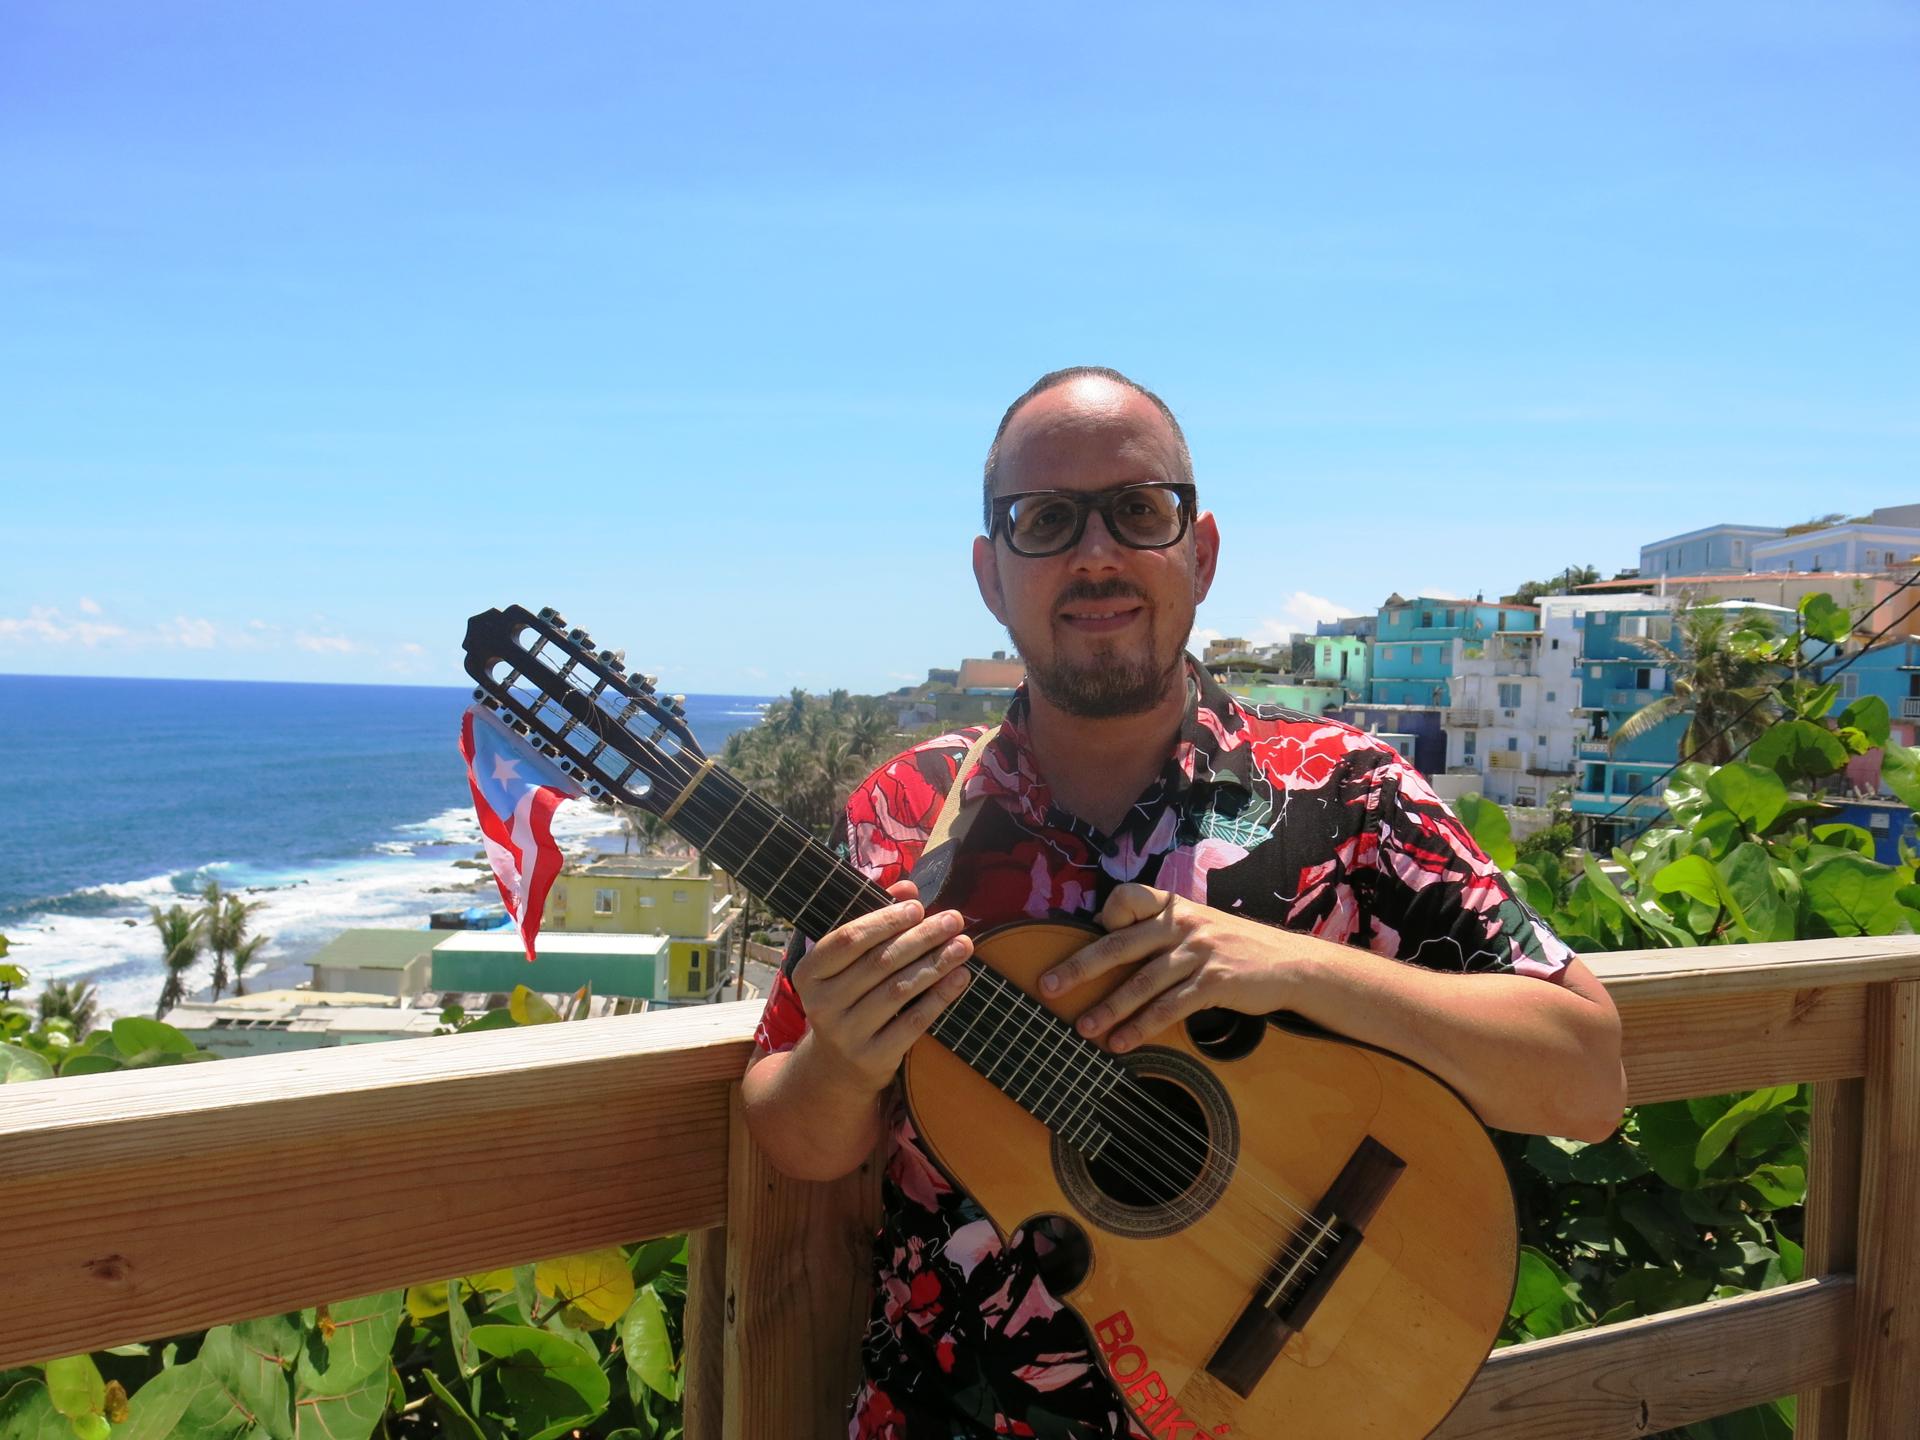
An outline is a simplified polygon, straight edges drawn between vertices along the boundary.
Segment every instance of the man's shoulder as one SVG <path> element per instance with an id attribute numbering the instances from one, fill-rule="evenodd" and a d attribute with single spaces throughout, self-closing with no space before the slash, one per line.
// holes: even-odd
<path id="1" fill-rule="evenodd" d="M 942 798 L 950 787 L 964 754 L 988 727 L 982 724 L 957 729 L 920 741 L 879 764 L 854 787 L 855 796 L 914 782 L 938 786 Z"/>
<path id="2" fill-rule="evenodd" d="M 1233 745 L 1247 747 L 1253 764 L 1271 780 L 1299 781 L 1303 769 L 1322 779 L 1329 778 L 1331 770 L 1362 771 L 1410 768 L 1406 759 L 1380 736 L 1328 715 L 1320 715 L 1276 704 L 1252 702 L 1229 696 L 1229 704 L 1239 727 L 1231 732 Z"/>

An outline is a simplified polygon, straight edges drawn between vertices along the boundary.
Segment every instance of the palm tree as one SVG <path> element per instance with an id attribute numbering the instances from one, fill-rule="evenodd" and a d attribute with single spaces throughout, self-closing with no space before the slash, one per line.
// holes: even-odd
<path id="1" fill-rule="evenodd" d="M 72 1023 L 75 1039 L 84 1038 L 94 1027 L 98 1017 L 98 993 L 88 979 L 69 982 L 51 979 L 42 990 L 37 1001 L 39 1018 L 42 1025 L 52 1019 L 64 1019 Z"/>
<path id="2" fill-rule="evenodd" d="M 265 935 L 253 935 L 242 941 L 233 951 L 233 973 L 234 993 L 236 997 L 245 996 L 244 977 L 246 969 L 255 962 L 258 952 L 272 937 Z"/>
<path id="3" fill-rule="evenodd" d="M 226 957 L 244 941 L 250 915 L 261 908 L 262 902 L 244 902 L 235 896 L 224 894 L 217 880 L 211 880 L 204 890 L 202 915 L 205 947 L 213 953 L 212 999 L 218 1000 L 229 983 Z"/>
<path id="4" fill-rule="evenodd" d="M 163 949 L 162 957 L 167 973 L 156 1009 L 156 1020 L 186 999 L 185 976 L 198 959 L 204 942 L 203 929 L 205 914 L 189 912 L 183 905 L 175 904 L 163 913 L 156 905 L 149 905 L 151 923 L 161 938 Z"/>
<path id="5" fill-rule="evenodd" d="M 1676 612 L 1677 649 L 1649 637 L 1630 637 L 1630 642 L 1670 672 L 1673 692 L 1652 701 L 1616 726 L 1610 740 L 1610 749 L 1646 733 L 1679 714 L 1690 718 L 1681 746 L 1681 758 L 1711 765 L 1725 764 L 1760 737 L 1783 710 L 1776 689 L 1786 673 L 1781 661 L 1783 642 L 1764 613 L 1690 607 Z"/>

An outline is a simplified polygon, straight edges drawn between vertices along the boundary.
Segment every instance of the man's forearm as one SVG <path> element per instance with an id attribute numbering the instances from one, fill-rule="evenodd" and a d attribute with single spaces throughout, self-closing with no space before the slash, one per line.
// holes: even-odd
<path id="1" fill-rule="evenodd" d="M 1512 974 L 1452 975 L 1394 961 L 1348 947 L 1312 939 L 1289 958 L 1296 970 L 1287 1007 L 1332 1032 L 1394 1052 L 1428 1069 L 1458 1091 L 1490 1127 L 1597 1141 L 1617 1127 L 1624 1101 L 1617 1018 L 1603 988 L 1577 960 L 1563 983 Z"/>
<path id="2" fill-rule="evenodd" d="M 808 1037 L 793 1050 L 761 1057 L 751 1064 L 741 1084 L 749 1130 L 778 1170 L 792 1178 L 825 1181 L 850 1173 L 872 1153 L 883 1133 L 880 1095 L 862 1095 L 816 1073 L 808 1058 Z"/>

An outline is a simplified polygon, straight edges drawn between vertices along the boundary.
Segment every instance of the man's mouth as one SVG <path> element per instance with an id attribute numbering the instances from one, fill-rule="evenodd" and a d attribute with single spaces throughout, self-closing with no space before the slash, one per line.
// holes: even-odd
<path id="1" fill-rule="evenodd" d="M 1073 629 L 1087 633 L 1106 633 L 1124 628 L 1143 612 L 1143 607 L 1137 603 L 1121 601 L 1100 605 L 1091 605 L 1062 610 L 1060 614 L 1062 620 Z"/>

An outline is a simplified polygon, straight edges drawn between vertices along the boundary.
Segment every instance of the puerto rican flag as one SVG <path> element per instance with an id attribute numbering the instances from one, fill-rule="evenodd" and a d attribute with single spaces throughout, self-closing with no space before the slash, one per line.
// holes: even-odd
<path id="1" fill-rule="evenodd" d="M 503 900 L 520 934 L 530 963 L 535 960 L 535 940 L 549 891 L 562 866 L 563 856 L 551 833 L 551 818 L 560 802 L 582 795 L 584 790 L 489 710 L 473 705 L 463 715 L 460 742 L 484 845 Z"/>

